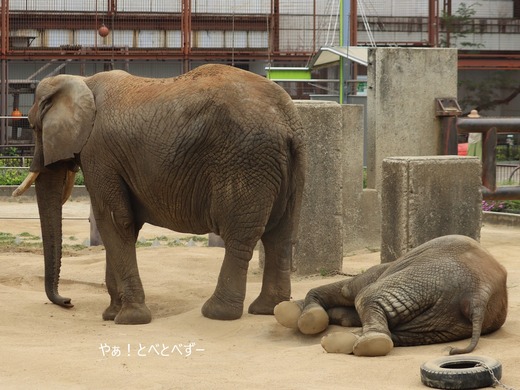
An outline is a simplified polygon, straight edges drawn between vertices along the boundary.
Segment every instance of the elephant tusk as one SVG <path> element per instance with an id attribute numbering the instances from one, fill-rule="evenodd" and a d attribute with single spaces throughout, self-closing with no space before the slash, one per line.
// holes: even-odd
<path id="1" fill-rule="evenodd" d="M 39 174 L 39 172 L 30 172 L 24 180 L 18 187 L 17 189 L 13 191 L 12 196 L 15 197 L 22 195 L 35 181 Z"/>
<path id="2" fill-rule="evenodd" d="M 76 173 L 72 171 L 67 171 L 67 176 L 63 194 L 62 199 L 62 204 L 64 204 L 69 198 L 72 192 L 74 186 Z"/>

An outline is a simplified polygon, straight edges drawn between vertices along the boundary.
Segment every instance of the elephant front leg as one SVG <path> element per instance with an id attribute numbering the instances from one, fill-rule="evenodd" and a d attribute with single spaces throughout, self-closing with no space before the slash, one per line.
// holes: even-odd
<path id="1" fill-rule="evenodd" d="M 298 322 L 298 329 L 305 334 L 316 334 L 322 332 L 328 327 L 330 319 L 328 313 L 332 308 L 339 307 L 345 307 L 352 306 L 353 302 L 342 295 L 342 289 L 348 281 L 339 281 L 311 289 L 307 294 L 304 303 L 304 308 Z"/>
<path id="2" fill-rule="evenodd" d="M 109 293 L 111 301 L 109 307 L 107 307 L 103 313 L 102 318 L 107 321 L 114 320 L 117 315 L 120 311 L 122 307 L 121 295 L 118 289 L 117 283 L 113 273 L 107 262 L 106 267 L 106 275 L 105 279 L 106 281 L 107 289 Z"/>
<path id="3" fill-rule="evenodd" d="M 111 300 L 110 304 L 103 314 L 103 318 L 107 320 L 113 319 L 116 324 L 143 324 L 151 322 L 151 313 L 145 303 L 145 296 L 137 265 L 135 244 L 138 233 L 131 210 L 125 197 L 121 196 L 118 200 L 117 207 L 112 208 L 108 206 L 100 207 L 97 199 L 93 196 L 92 205 L 98 227 L 105 247 L 107 264 L 106 281 Z M 101 200 L 101 205 L 105 204 Z"/>
<path id="4" fill-rule="evenodd" d="M 149 309 L 145 303 L 145 296 L 137 266 L 135 248 L 134 244 L 129 248 L 121 252 L 119 247 L 116 254 L 110 244 L 105 244 L 107 252 L 107 266 L 112 272 L 108 272 L 107 285 L 111 299 L 111 303 L 104 313 L 103 318 L 109 319 L 115 315 L 114 320 L 115 324 L 145 324 L 150 322 L 152 317 Z"/>
<path id="5" fill-rule="evenodd" d="M 248 265 L 252 255 L 253 248 L 249 248 L 245 246 L 234 246 L 230 243 L 226 242 L 225 255 L 218 279 L 216 288 L 212 296 L 206 301 L 201 310 L 203 315 L 208 318 L 220 320 L 232 320 L 240 318 L 243 312 L 243 303 L 245 298 L 247 275 Z"/>
<path id="6" fill-rule="evenodd" d="M 307 294 L 305 300 L 282 302 L 275 307 L 275 317 L 279 323 L 286 327 L 299 329 L 303 334 L 316 334 L 325 330 L 329 324 L 329 313 L 332 313 L 334 321 L 341 321 L 347 312 L 353 315 L 348 323 L 359 323 L 358 319 L 352 307 L 354 302 L 346 298 L 342 295 L 342 289 L 346 282 L 344 280 L 311 289 Z M 339 310 L 334 308 L 345 308 L 345 310 Z"/>

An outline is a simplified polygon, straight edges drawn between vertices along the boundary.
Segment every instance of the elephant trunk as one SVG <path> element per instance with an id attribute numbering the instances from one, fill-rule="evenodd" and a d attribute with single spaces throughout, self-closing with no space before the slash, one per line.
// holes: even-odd
<path id="1" fill-rule="evenodd" d="M 62 250 L 62 202 L 69 178 L 67 167 L 56 167 L 53 169 L 49 169 L 39 174 L 35 183 L 35 187 L 40 218 L 43 244 L 45 269 L 45 288 L 47 296 L 51 302 L 64 307 L 73 307 L 70 298 L 61 297 L 58 292 L 58 288 L 61 264 Z"/>

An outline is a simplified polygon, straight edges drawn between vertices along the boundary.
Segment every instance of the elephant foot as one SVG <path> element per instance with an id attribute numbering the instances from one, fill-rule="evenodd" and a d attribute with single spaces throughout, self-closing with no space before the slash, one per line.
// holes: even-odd
<path id="1" fill-rule="evenodd" d="M 124 303 L 119 313 L 115 316 L 114 321 L 117 324 L 145 324 L 150 323 L 152 318 L 151 313 L 147 306 L 143 303 Z"/>
<path id="2" fill-rule="evenodd" d="M 353 349 L 353 353 L 358 356 L 383 356 L 388 354 L 393 348 L 393 343 L 391 339 L 387 334 L 381 333 L 372 332 L 367 334 L 363 334 L 359 339 L 354 345 Z"/>
<path id="3" fill-rule="evenodd" d="M 334 332 L 326 335 L 321 339 L 321 344 L 325 351 L 329 353 L 338 353 L 349 354 L 353 353 L 354 344 L 358 341 L 359 337 L 354 334 L 350 332 Z"/>
<path id="4" fill-rule="evenodd" d="M 261 294 L 251 303 L 248 309 L 249 314 L 266 315 L 273 315 L 275 306 L 281 302 L 290 298 L 288 294 L 286 298 L 282 298 L 279 296 L 269 296 Z"/>
<path id="5" fill-rule="evenodd" d="M 232 303 L 228 303 L 224 302 L 220 299 L 214 295 L 205 302 L 201 310 L 204 317 L 212 319 L 221 320 L 233 320 L 237 319 L 241 317 L 243 313 L 243 304 Z"/>
<path id="6" fill-rule="evenodd" d="M 306 306 L 304 310 L 298 320 L 298 328 L 301 333 L 311 335 L 319 333 L 323 331 L 328 327 L 329 323 L 329 318 L 327 312 L 320 306 L 316 304 L 312 304 L 307 306 Z"/>
<path id="7" fill-rule="evenodd" d="M 113 321 L 117 315 L 121 310 L 122 306 L 121 304 L 110 304 L 105 310 L 102 315 L 103 320 L 108 321 Z"/>
<path id="8" fill-rule="evenodd" d="M 274 307 L 274 316 L 278 323 L 285 327 L 293 329 L 298 329 L 298 320 L 303 311 L 304 305 L 304 300 L 299 300 L 297 301 L 285 301 L 280 303 Z"/>
<path id="9" fill-rule="evenodd" d="M 329 318 L 330 325 L 331 324 L 339 325 L 345 327 L 361 327 L 362 325 L 361 321 L 355 307 L 348 307 L 342 306 L 338 307 L 329 308 L 327 311 Z"/>

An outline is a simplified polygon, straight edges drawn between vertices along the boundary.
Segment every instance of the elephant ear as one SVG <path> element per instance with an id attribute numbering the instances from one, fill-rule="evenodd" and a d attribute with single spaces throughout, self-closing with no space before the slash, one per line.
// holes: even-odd
<path id="1" fill-rule="evenodd" d="M 41 126 L 44 160 L 44 164 L 48 165 L 58 161 L 74 158 L 75 154 L 79 153 L 88 139 L 92 130 L 96 112 L 94 97 L 92 92 L 85 82 L 83 77 L 68 75 L 59 75 L 42 81 L 38 87 L 42 87 L 43 94 L 38 103 L 38 121 Z M 38 100 L 38 90 L 36 94 Z"/>

